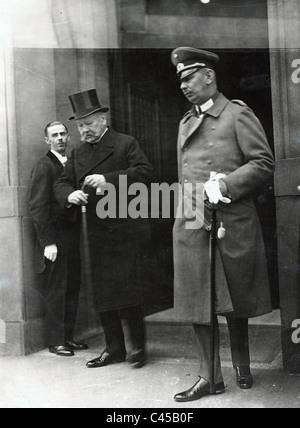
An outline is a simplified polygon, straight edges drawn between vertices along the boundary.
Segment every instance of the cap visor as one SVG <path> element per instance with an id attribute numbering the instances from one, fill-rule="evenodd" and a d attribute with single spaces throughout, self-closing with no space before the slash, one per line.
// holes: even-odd
<path id="1" fill-rule="evenodd" d="M 177 74 L 180 79 L 183 79 L 195 73 L 204 67 L 199 67 L 195 68 L 195 67 L 193 68 L 183 69 L 183 70 L 177 73 Z"/>

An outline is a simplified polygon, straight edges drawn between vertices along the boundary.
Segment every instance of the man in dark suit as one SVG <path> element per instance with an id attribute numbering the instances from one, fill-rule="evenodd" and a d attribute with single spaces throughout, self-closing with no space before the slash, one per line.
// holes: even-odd
<path id="1" fill-rule="evenodd" d="M 66 126 L 59 122 L 52 122 L 45 127 L 45 143 L 51 147 L 47 155 L 38 161 L 33 168 L 31 179 L 31 186 L 29 196 L 29 208 L 37 233 L 37 259 L 38 273 L 42 275 L 45 288 L 45 298 L 47 310 L 46 321 L 47 338 L 50 352 L 60 356 L 74 356 L 74 350 L 88 349 L 86 345 L 74 342 L 73 337 L 78 305 L 80 288 L 80 278 L 79 227 L 74 210 L 62 210 L 54 195 L 53 185 L 62 173 L 67 159 L 65 155 L 67 145 L 70 139 Z"/>
<path id="2" fill-rule="evenodd" d="M 88 368 L 102 367 L 112 363 L 124 361 L 127 354 L 121 320 L 122 316 L 127 319 L 132 345 L 132 354 L 129 360 L 132 366 L 136 368 L 142 367 L 146 362 L 144 320 L 143 322 L 142 264 L 147 244 L 150 240 L 150 230 L 147 220 L 139 218 L 135 219 L 113 213 L 103 220 L 97 216 L 97 206 L 103 196 L 107 185 L 114 186 L 118 199 L 125 196 L 126 190 L 122 194 L 118 181 L 124 179 L 128 186 L 133 183 L 150 183 L 153 172 L 148 160 L 133 137 L 121 134 L 108 127 L 106 113 L 109 108 L 101 107 L 95 89 L 70 96 L 77 126 L 83 143 L 79 149 L 75 149 L 68 160 L 64 173 L 55 185 L 56 196 L 62 207 L 86 205 L 87 213 L 88 235 L 95 306 L 100 317 L 106 340 L 106 348 L 99 357 L 87 363 Z M 119 212 L 118 206 L 114 212 Z"/>

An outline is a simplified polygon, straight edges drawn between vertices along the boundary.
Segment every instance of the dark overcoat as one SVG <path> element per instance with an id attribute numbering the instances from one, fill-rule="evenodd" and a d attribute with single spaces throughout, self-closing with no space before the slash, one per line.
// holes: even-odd
<path id="1" fill-rule="evenodd" d="M 105 195 L 97 195 L 96 190 L 87 186 L 84 191 L 89 194 L 89 202 L 87 206 L 87 216 L 93 285 L 96 310 L 100 312 L 125 308 L 143 303 L 143 297 L 141 284 L 143 249 L 147 248 L 147 243 L 150 239 L 150 229 L 147 219 L 118 218 L 112 218 L 100 219 L 97 214 L 97 204 Z M 153 169 L 136 140 L 132 137 L 118 133 L 109 128 L 99 143 L 93 148 L 90 144 L 86 143 L 72 152 L 68 159 L 64 173 L 56 183 L 55 188 L 55 194 L 62 207 L 66 207 L 68 196 L 74 191 L 82 188 L 86 176 L 94 174 L 104 175 L 107 183 L 114 185 L 116 192 L 116 200 L 119 201 L 119 176 L 126 176 L 128 186 L 138 182 L 147 184 L 152 180 Z M 118 205 L 116 211 L 118 215 Z"/>
<path id="2" fill-rule="evenodd" d="M 183 187 L 185 183 L 204 183 L 209 180 L 211 171 L 226 174 L 225 182 L 232 201 L 229 205 L 220 202 L 217 214 L 218 228 L 223 221 L 226 231 L 225 239 L 217 239 L 216 271 L 217 292 L 216 301 L 216 313 L 239 318 L 250 318 L 268 313 L 272 310 L 264 244 L 259 220 L 251 192 L 267 181 L 272 175 L 274 167 L 274 159 L 261 124 L 250 108 L 240 101 L 230 101 L 220 94 L 213 105 L 206 113 L 202 123 L 197 117 L 194 108 L 184 117 L 180 124 L 178 142 L 179 178 Z M 210 233 L 207 229 L 211 222 L 212 210 L 205 207 L 205 222 L 201 229 L 187 229 L 185 217 L 176 219 L 174 227 L 175 293 L 175 307 L 179 320 L 207 325 L 210 321 L 210 280 L 209 241 Z"/>

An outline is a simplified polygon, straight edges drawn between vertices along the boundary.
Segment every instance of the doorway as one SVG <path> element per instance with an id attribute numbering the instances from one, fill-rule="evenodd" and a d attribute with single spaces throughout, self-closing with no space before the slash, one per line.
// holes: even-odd
<path id="1" fill-rule="evenodd" d="M 157 182 L 172 184 L 178 181 L 177 170 L 177 136 L 179 123 L 183 115 L 190 109 L 190 105 L 181 93 L 174 68 L 170 60 L 172 50 L 162 49 L 153 50 L 145 49 L 124 49 L 109 51 L 109 63 L 111 106 L 111 124 L 118 131 L 133 135 L 138 141 L 154 166 Z M 273 126 L 269 50 L 245 50 L 241 51 L 231 50 L 214 50 L 221 58 L 218 74 L 219 89 L 228 99 L 241 99 L 256 113 L 264 128 L 271 148 L 274 152 Z M 172 219 L 151 220 L 153 243 L 159 263 L 162 281 L 155 293 L 156 299 L 149 306 L 149 313 L 173 307 L 173 276 Z M 262 226 L 266 249 L 272 299 L 274 309 L 279 308 L 279 295 L 275 199 L 273 178 L 267 183 L 255 191 L 255 199 Z"/>

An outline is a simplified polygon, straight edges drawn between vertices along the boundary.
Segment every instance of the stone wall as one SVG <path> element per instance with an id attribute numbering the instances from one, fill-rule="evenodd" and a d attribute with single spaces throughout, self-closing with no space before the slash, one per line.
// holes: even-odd
<path id="1" fill-rule="evenodd" d="M 215 1 L 208 4 L 201 4 L 199 0 L 174 1 L 170 0 L 138 0 L 124 1 L 120 0 L 122 35 L 122 47 L 131 48 L 172 48 L 178 46 L 197 46 L 203 48 L 232 49 L 268 48 L 268 23 L 267 0 L 258 0 L 253 5 L 253 0 L 225 1 Z"/>

